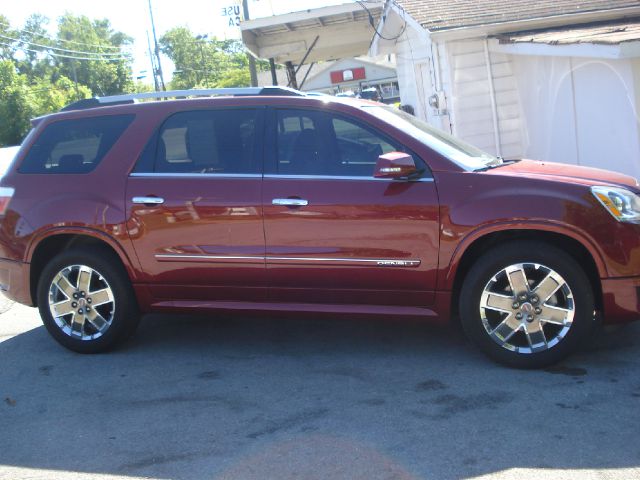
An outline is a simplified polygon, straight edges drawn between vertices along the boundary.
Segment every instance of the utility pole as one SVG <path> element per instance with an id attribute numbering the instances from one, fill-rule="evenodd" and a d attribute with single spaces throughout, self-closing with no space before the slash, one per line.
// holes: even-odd
<path id="1" fill-rule="evenodd" d="M 200 71 L 196 71 L 196 77 L 201 79 L 197 81 L 199 85 L 202 79 L 199 73 L 203 73 L 202 77 L 208 84 L 209 74 L 208 70 L 206 66 L 206 61 L 204 51 L 204 45 L 206 42 L 209 34 L 203 34 L 205 35 L 200 34 L 195 37 L 198 46 L 200 51 L 201 59 Z"/>
<path id="2" fill-rule="evenodd" d="M 151 0 L 148 0 L 149 11 L 150 15 L 153 36 L 155 49 L 156 61 L 157 59 L 158 73 L 160 80 L 161 86 L 163 91 L 167 90 L 166 89 L 161 65 L 160 52 L 157 40 L 155 25 L 154 21 L 152 5 L 151 4 Z"/>
<path id="3" fill-rule="evenodd" d="M 149 57 L 151 62 L 153 78 L 155 91 L 159 91 L 159 86 L 157 74 L 158 74 L 154 59 L 148 30 L 146 32 L 147 38 Z"/>
<path id="4" fill-rule="evenodd" d="M 72 58 L 71 63 L 73 79 L 75 84 L 76 96 L 76 100 L 80 100 L 80 96 L 78 82 L 76 68 L 75 60 L 73 59 Z"/>
<path id="5" fill-rule="evenodd" d="M 251 81 L 251 86 L 254 87 L 258 86 L 256 67 L 255 58 L 249 53 L 247 53 L 249 62 L 250 75 Z M 242 3 L 243 3 L 244 19 L 246 21 L 250 19 L 249 14 L 248 4 L 248 0 L 243 0 Z"/>

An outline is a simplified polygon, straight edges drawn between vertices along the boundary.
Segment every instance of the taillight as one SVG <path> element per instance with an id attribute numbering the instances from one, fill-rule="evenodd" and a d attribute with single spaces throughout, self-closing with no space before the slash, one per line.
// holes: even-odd
<path id="1" fill-rule="evenodd" d="M 8 187 L 0 187 L 0 216 L 5 214 L 15 190 L 14 188 Z"/>

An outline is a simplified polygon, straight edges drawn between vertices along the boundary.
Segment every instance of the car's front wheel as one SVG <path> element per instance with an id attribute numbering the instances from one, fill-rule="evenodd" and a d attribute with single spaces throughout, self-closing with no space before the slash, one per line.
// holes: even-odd
<path id="1" fill-rule="evenodd" d="M 66 251 L 53 258 L 44 268 L 38 283 L 38 306 L 44 325 L 52 336 L 62 345 L 74 351 L 82 353 L 96 353 L 109 350 L 125 340 L 134 332 L 139 320 L 139 314 L 128 276 L 118 258 L 107 250 L 84 247 Z"/>
<path id="2" fill-rule="evenodd" d="M 501 363 L 520 368 L 540 368 L 559 361 L 577 349 L 592 330 L 594 315 L 594 296 L 590 282 L 580 265 L 568 254 L 554 246 L 539 242 L 524 241 L 511 243 L 488 251 L 472 266 L 465 279 L 460 294 L 459 310 L 463 328 L 470 339 L 488 355 Z"/>

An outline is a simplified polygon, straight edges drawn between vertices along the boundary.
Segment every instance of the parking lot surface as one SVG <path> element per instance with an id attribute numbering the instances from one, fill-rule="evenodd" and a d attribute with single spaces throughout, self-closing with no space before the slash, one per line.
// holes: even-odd
<path id="1" fill-rule="evenodd" d="M 309 479 L 453 479 L 464 478 L 621 479 L 640 478 L 640 323 L 600 332 L 585 351 L 557 367 L 540 371 L 517 371 L 494 364 L 471 347 L 457 330 L 403 320 L 314 318 L 145 316 L 136 337 L 123 348 L 110 354 L 83 356 L 65 350 L 48 337 L 35 309 L 14 305 L 0 316 L 0 479 Z"/>

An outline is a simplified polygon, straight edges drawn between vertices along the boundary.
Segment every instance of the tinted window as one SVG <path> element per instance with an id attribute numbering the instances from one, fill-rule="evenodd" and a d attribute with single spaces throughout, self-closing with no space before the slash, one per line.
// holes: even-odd
<path id="1" fill-rule="evenodd" d="M 335 133 L 338 158 L 339 163 L 343 168 L 352 172 L 348 175 L 372 175 L 374 170 L 375 165 L 379 156 L 399 149 L 365 128 L 339 118 L 333 118 L 331 125 Z"/>
<path id="2" fill-rule="evenodd" d="M 260 173 L 261 169 L 255 157 L 256 110 L 247 109 L 227 109 L 219 110 L 181 112 L 173 115 L 162 126 L 155 141 L 146 148 L 134 172 L 181 173 L 206 173 L 235 174 Z M 148 161 L 150 154 L 154 161 Z"/>
<path id="3" fill-rule="evenodd" d="M 403 150 L 402 146 L 393 144 L 379 133 L 354 121 L 326 113 L 313 111 L 279 110 L 277 116 L 277 166 L 279 174 L 304 175 L 358 176 L 372 176 L 379 155 L 393 151 Z"/>
<path id="4" fill-rule="evenodd" d="M 88 173 L 96 167 L 120 137 L 133 119 L 134 115 L 118 115 L 59 121 L 48 125 L 33 144 L 19 169 L 19 173 L 56 173 L 69 174 Z"/>
<path id="5" fill-rule="evenodd" d="M 313 112 L 308 113 L 295 111 L 291 112 L 279 111 L 278 115 L 277 146 L 278 172 L 285 174 L 320 174 L 323 166 L 320 157 L 321 128 L 317 119 L 318 115 Z"/>

